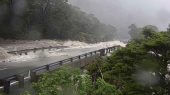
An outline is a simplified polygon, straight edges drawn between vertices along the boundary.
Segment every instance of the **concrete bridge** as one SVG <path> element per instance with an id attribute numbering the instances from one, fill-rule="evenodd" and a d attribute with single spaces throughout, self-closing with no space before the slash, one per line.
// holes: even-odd
<path id="1" fill-rule="evenodd" d="M 3 78 L 0 79 L 0 88 L 4 91 L 2 92 L 9 93 L 10 93 L 10 88 L 15 85 L 16 87 L 16 83 L 17 84 L 19 88 L 23 88 L 26 81 L 36 82 L 37 80 L 37 76 L 38 76 L 43 73 L 46 72 L 52 71 L 66 64 L 72 64 L 76 62 L 78 63 L 78 67 L 81 68 L 88 64 L 84 59 L 88 59 L 89 60 L 88 58 L 91 58 L 95 56 L 104 56 L 118 49 L 119 48 L 121 47 L 119 46 L 115 46 L 111 47 L 105 48 L 98 50 L 94 51 L 79 55 L 74 57 L 68 58 L 63 60 L 48 64 L 38 67 L 31 69 L 25 72 L 21 72 L 16 74 L 15 72 L 14 75 L 11 75 L 7 77 Z M 81 62 L 79 61 L 84 60 Z"/>

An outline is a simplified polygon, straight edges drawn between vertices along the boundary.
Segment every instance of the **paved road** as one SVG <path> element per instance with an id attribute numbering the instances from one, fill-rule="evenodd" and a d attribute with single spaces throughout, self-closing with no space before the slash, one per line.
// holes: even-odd
<path id="1" fill-rule="evenodd" d="M 43 57 L 37 58 L 30 60 L 18 62 L 12 62 L 4 63 L 0 63 L 0 79 L 13 75 L 23 72 L 27 71 L 36 67 L 43 66 L 43 65 L 55 62 L 68 58 L 82 54 L 92 51 L 97 50 L 101 47 L 97 48 L 95 47 L 91 47 L 89 48 L 74 48 L 62 49 L 58 51 L 55 51 L 55 53 L 61 53 L 64 55 L 57 56 L 47 57 Z M 40 54 L 40 55 L 44 53 L 43 52 L 42 50 Z M 48 51 L 43 51 L 45 52 L 50 52 Z"/>

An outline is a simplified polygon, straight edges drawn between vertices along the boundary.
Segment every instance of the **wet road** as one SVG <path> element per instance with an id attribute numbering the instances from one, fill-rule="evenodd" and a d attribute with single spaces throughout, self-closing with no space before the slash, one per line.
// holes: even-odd
<path id="1" fill-rule="evenodd" d="M 36 54 L 37 54 L 41 57 L 29 60 L 15 62 L 1 63 L 0 64 L 0 79 L 10 76 L 23 72 L 25 72 L 31 69 L 41 66 L 51 63 L 59 61 L 65 59 L 79 55 L 92 51 L 101 49 L 100 48 L 100 47 L 98 48 L 94 47 L 91 47 L 87 48 L 67 48 L 59 50 L 55 50 L 47 51 L 49 50 L 37 52 Z M 48 57 L 44 56 L 46 53 L 50 53 L 51 52 L 52 54 L 56 54 L 56 56 L 52 56 Z M 32 56 L 34 54 L 28 54 L 28 56 Z"/>

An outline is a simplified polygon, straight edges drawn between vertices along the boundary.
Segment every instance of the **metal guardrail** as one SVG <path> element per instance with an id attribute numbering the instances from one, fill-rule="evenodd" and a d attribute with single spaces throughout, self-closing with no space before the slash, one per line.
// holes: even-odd
<path id="1" fill-rule="evenodd" d="M 1 79 L 0 80 L 0 87 L 3 88 L 3 92 L 8 93 L 10 92 L 10 87 L 13 82 L 17 83 L 16 82 L 20 83 L 19 84 L 19 87 L 23 88 L 24 86 L 24 79 L 28 78 L 29 76 L 31 81 L 32 82 L 36 82 L 37 80 L 37 76 L 39 71 L 40 72 L 42 73 L 54 70 L 58 68 L 64 64 L 70 63 L 75 61 L 78 60 L 84 59 L 90 57 L 91 57 L 98 54 L 101 56 L 104 56 L 108 54 L 106 53 L 111 53 L 113 51 L 118 49 L 119 48 L 121 47 L 119 46 L 115 46 L 111 47 L 102 49 L 87 53 L 73 57 L 66 59 L 56 62 L 42 66 L 38 67 L 28 71 L 28 72 L 21 73 L 11 76 Z M 54 69 L 52 69 L 52 67 L 57 67 Z"/>

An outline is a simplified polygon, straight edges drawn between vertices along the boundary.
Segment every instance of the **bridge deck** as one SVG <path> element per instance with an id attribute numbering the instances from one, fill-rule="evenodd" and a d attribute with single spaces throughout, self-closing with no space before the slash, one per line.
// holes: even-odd
<path id="1" fill-rule="evenodd" d="M 12 62 L 4 63 L 0 63 L 0 79 L 13 75 L 29 70 L 37 67 L 45 65 L 51 63 L 59 61 L 65 59 L 76 56 L 82 54 L 92 51 L 97 50 L 94 48 L 87 48 L 79 49 L 75 48 L 77 49 L 64 49 L 61 51 L 55 53 L 61 53 L 62 51 L 63 55 L 59 56 L 47 57 L 38 58 L 26 61 L 20 62 Z"/>
<path id="2" fill-rule="evenodd" d="M 61 51 L 67 53 L 67 55 L 65 55 L 57 57 L 46 57 L 35 59 L 33 60 L 20 63 L 19 62 L 11 63 L 4 63 L 0 64 L 4 66 L 5 67 L 1 69 L 0 74 L 0 86 L 3 86 L 5 94 L 10 92 L 10 84 L 14 82 L 19 81 L 19 85 L 21 85 L 23 87 L 22 85 L 24 85 L 24 78 L 28 77 L 29 70 L 31 70 L 30 73 L 31 80 L 32 82 L 36 82 L 37 78 L 36 77 L 38 73 L 42 73 L 48 71 L 50 71 L 50 68 L 55 66 L 54 65 L 62 66 L 60 65 L 65 64 L 72 62 L 74 62 L 76 60 L 80 60 L 82 58 L 88 58 L 88 56 L 91 57 L 97 54 L 100 54 L 100 56 L 105 56 L 105 54 L 106 54 L 114 50 L 115 50 L 121 46 L 113 46 L 115 47 L 111 47 L 103 49 L 97 49 L 96 51 L 96 48 L 83 48 L 81 49 L 75 48 L 64 50 Z M 80 66 L 81 69 L 82 66 Z M 83 64 L 79 64 L 81 65 Z M 27 75 L 24 75 L 25 74 Z"/>

